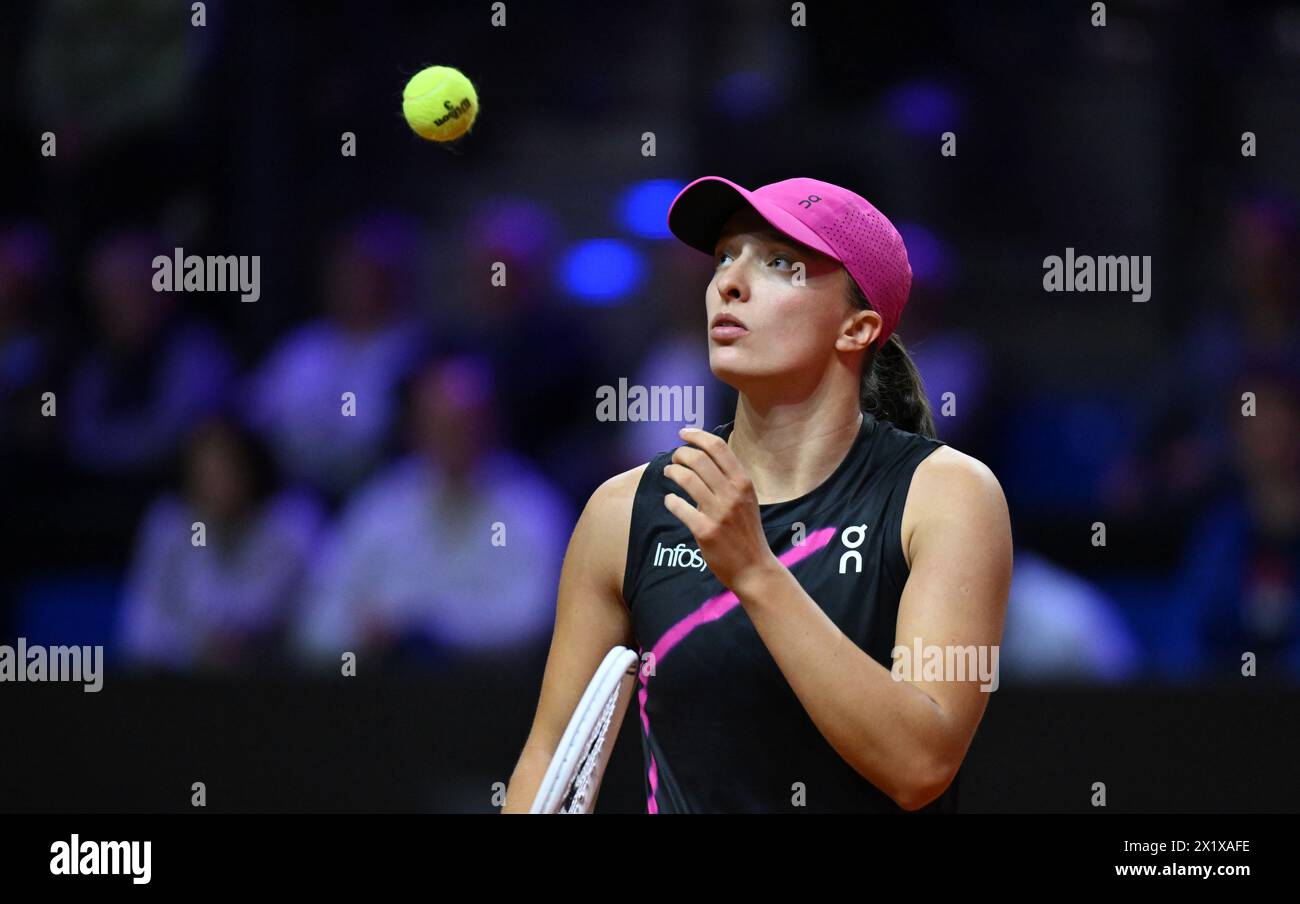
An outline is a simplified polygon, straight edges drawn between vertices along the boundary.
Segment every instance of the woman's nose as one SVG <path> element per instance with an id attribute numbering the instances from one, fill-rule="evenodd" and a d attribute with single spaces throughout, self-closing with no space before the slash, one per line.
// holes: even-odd
<path id="1" fill-rule="evenodd" d="M 717 288 L 720 295 L 734 301 L 745 301 L 748 297 L 748 290 L 747 281 L 741 272 L 737 263 L 733 263 L 718 277 Z"/>

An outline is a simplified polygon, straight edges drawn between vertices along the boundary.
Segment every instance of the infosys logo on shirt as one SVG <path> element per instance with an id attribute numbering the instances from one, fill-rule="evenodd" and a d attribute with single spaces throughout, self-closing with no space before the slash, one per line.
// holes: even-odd
<path id="1" fill-rule="evenodd" d="M 655 566 L 681 567 L 704 570 L 708 567 L 698 548 L 687 547 L 684 543 L 680 543 L 673 547 L 664 547 L 661 543 L 657 543 L 654 561 Z"/>

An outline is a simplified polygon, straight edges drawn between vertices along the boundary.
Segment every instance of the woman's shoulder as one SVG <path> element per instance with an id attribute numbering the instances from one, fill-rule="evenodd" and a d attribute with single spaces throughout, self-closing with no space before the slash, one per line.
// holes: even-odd
<path id="1" fill-rule="evenodd" d="M 1001 485 L 992 470 L 980 460 L 943 443 L 936 447 L 919 462 L 913 475 L 909 502 L 914 495 L 920 500 L 951 506 L 954 499 L 973 497 L 1005 503 Z"/>
<path id="2" fill-rule="evenodd" d="M 638 487 L 647 467 L 649 462 L 612 476 L 594 490 L 586 503 L 574 529 L 567 558 L 581 563 L 584 568 L 602 576 L 609 586 L 621 591 L 631 533 L 632 513 Z"/>
<path id="3" fill-rule="evenodd" d="M 945 444 L 937 447 L 921 461 L 915 469 L 907 495 L 902 517 L 901 532 L 904 549 L 909 551 L 912 537 L 918 525 L 943 521 L 974 527 L 992 543 L 994 533 L 1010 533 L 1009 511 L 1002 487 L 991 469 L 980 460 Z M 904 553 L 910 566 L 912 557 Z"/>
<path id="4" fill-rule="evenodd" d="M 587 505 L 587 509 L 595 520 L 606 523 L 622 520 L 623 516 L 630 514 L 639 485 L 646 470 L 652 463 L 646 462 L 615 475 L 603 482 L 592 494 Z"/>

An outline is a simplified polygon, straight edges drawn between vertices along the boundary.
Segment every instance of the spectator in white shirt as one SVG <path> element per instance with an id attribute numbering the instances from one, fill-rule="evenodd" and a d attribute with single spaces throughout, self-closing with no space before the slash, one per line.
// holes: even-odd
<path id="1" fill-rule="evenodd" d="M 149 509 L 139 532 L 121 611 L 120 638 L 124 659 L 135 664 L 177 669 L 243 670 L 275 667 L 283 661 L 283 633 L 322 516 L 314 500 L 301 494 L 274 493 L 271 460 L 252 435 L 227 418 L 215 417 L 203 422 L 190 438 L 184 454 L 184 492 L 163 494 Z"/>
<path id="2" fill-rule="evenodd" d="M 359 492 L 345 510 L 303 605 L 300 640 L 306 654 L 337 664 L 344 652 L 373 653 L 390 662 L 416 659 L 421 665 L 446 660 L 459 653 L 511 652 L 545 642 L 553 623 L 556 584 L 573 517 L 561 493 L 525 459 L 499 447 L 490 372 L 483 359 L 465 356 L 445 359 L 418 372 L 410 384 L 407 430 L 415 453 L 389 468 Z"/>

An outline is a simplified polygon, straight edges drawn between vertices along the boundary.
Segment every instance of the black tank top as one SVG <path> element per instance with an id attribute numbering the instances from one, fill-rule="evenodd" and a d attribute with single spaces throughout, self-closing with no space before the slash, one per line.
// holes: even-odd
<path id="1" fill-rule="evenodd" d="M 662 505 L 667 493 L 690 497 L 662 473 L 672 452 L 660 452 L 644 471 L 635 494 L 623 591 L 643 661 L 634 704 L 641 726 L 649 813 L 721 812 L 907 812 L 855 771 L 826 741 L 804 709 L 738 601 L 709 571 L 689 530 Z M 859 432 L 844 460 L 819 487 L 799 499 L 759 506 L 768 544 L 807 592 L 843 632 L 886 669 L 891 668 L 899 600 L 909 570 L 901 548 L 902 513 L 913 473 L 921 461 L 944 443 L 896 428 L 865 413 Z M 956 807 L 957 779 L 942 796 L 918 812 L 952 812 Z M 725 440 L 734 426 L 734 420 L 711 431 Z"/>

